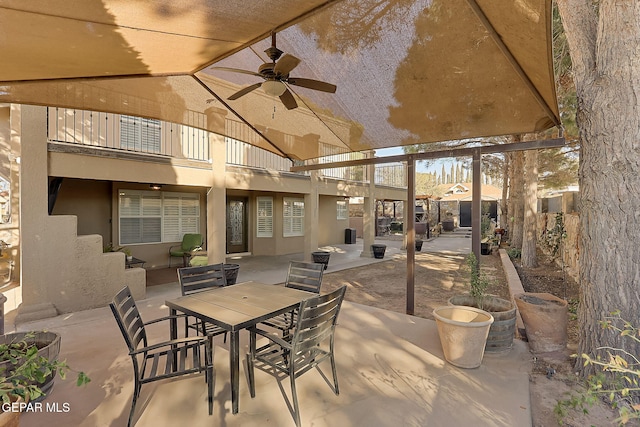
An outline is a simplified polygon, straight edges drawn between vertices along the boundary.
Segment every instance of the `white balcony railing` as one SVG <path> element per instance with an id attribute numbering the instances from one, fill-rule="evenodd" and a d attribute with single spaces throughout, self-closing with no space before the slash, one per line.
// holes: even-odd
<path id="1" fill-rule="evenodd" d="M 211 158 L 208 132 L 197 128 L 155 120 L 108 113 L 49 107 L 47 111 L 48 141 L 52 142 L 79 145 L 168 157 L 182 158 L 209 162 Z M 284 172 L 290 171 L 291 161 L 268 151 L 232 138 L 226 138 L 226 164 L 239 166 L 269 169 Z M 402 164 L 376 165 L 375 176 L 375 184 L 401 188 L 406 187 L 406 167 L 403 163 Z M 362 166 L 321 169 L 321 175 L 330 178 L 360 182 L 369 182 L 368 168 Z M 322 157 L 319 161 L 323 163 L 352 160 L 365 157 L 360 153 L 346 153 Z M 232 120 L 227 120 L 226 126 L 233 128 L 233 134 L 238 135 L 243 124 Z"/>

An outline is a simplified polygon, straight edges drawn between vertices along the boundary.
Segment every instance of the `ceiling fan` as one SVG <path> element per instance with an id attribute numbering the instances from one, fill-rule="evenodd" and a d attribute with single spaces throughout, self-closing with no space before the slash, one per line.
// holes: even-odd
<path id="1" fill-rule="evenodd" d="M 279 97 L 281 101 L 288 110 L 294 109 L 298 106 L 292 94 L 285 84 L 287 84 L 330 93 L 335 93 L 337 87 L 332 84 L 316 80 L 304 78 L 290 77 L 289 73 L 302 61 L 291 54 L 282 55 L 284 52 L 276 47 L 276 35 L 272 32 L 272 45 L 264 51 L 273 62 L 265 62 L 259 67 L 258 72 L 233 68 L 223 67 L 213 67 L 215 69 L 253 75 L 264 79 L 266 81 L 253 84 L 244 88 L 227 98 L 229 100 L 235 100 L 247 94 L 261 86 L 266 94 Z"/>

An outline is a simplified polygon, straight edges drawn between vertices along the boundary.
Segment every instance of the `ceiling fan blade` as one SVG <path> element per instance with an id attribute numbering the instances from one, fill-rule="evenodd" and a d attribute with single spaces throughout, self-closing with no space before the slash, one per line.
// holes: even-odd
<path id="1" fill-rule="evenodd" d="M 235 93 L 226 99 L 231 100 L 235 100 L 241 97 L 258 88 L 262 85 L 262 82 L 261 82 L 246 87 Z"/>
<path id="2" fill-rule="evenodd" d="M 291 92 L 288 89 L 279 97 L 281 101 L 288 110 L 291 110 L 297 108 L 297 103 L 294 98 Z"/>
<path id="3" fill-rule="evenodd" d="M 233 68 L 225 67 L 212 67 L 211 69 L 240 73 L 252 75 L 260 77 L 264 77 L 262 75 L 256 72 L 251 71 L 247 70 Z"/>
<path id="4" fill-rule="evenodd" d="M 287 83 L 298 86 L 320 91 L 331 93 L 335 93 L 337 88 L 336 85 L 316 80 L 304 78 L 288 78 Z"/>
<path id="5" fill-rule="evenodd" d="M 282 75 L 287 75 L 302 61 L 295 56 L 288 54 L 283 55 L 277 62 L 274 68 L 274 73 Z"/>

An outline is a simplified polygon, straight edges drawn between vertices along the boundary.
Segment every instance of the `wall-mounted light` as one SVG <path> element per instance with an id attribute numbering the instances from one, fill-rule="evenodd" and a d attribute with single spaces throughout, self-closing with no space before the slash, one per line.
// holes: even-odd
<path id="1" fill-rule="evenodd" d="M 160 184 L 150 184 L 150 188 L 153 190 L 160 190 L 162 189 L 162 185 Z"/>

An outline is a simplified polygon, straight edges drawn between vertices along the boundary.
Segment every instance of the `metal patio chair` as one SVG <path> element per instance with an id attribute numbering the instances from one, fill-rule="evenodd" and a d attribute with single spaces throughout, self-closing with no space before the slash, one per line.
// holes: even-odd
<path id="1" fill-rule="evenodd" d="M 247 356 L 249 385 L 251 397 L 255 398 L 255 379 L 254 368 L 257 367 L 277 377 L 279 374 L 289 376 L 293 403 L 293 416 L 297 426 L 300 427 L 300 412 L 296 389 L 295 379 L 313 368 L 320 370 L 318 365 L 328 358 L 331 364 L 333 380 L 332 389 L 337 396 L 339 392 L 334 352 L 334 336 L 337 319 L 346 290 L 346 285 L 328 294 L 312 297 L 300 303 L 296 326 L 293 334 L 287 337 L 281 338 L 276 334 L 267 332 L 256 327 L 250 327 L 250 352 Z M 256 349 L 256 339 L 258 334 L 266 337 L 270 342 Z"/>
<path id="2" fill-rule="evenodd" d="M 135 378 L 134 388 L 130 413 L 127 425 L 131 427 L 138 397 L 143 384 L 190 374 L 205 372 L 205 378 L 208 389 L 208 401 L 209 415 L 213 414 L 213 394 L 215 375 L 213 364 L 213 351 L 212 340 L 207 337 L 188 337 L 151 344 L 151 346 L 148 342 L 145 326 L 170 319 L 176 316 L 169 316 L 147 322 L 143 322 L 137 307 L 128 287 L 125 287 L 117 294 L 109 305 L 127 345 L 132 360 Z"/>
<path id="3" fill-rule="evenodd" d="M 319 263 L 312 263 L 295 261 L 291 261 L 289 265 L 285 286 L 296 289 L 306 291 L 312 293 L 319 294 L 321 286 L 324 269 L 324 265 Z M 284 336 L 288 335 L 290 330 L 295 326 L 296 320 L 296 310 L 279 315 L 260 323 L 282 330 Z"/>
<path id="4" fill-rule="evenodd" d="M 209 265 L 177 268 L 178 280 L 181 288 L 181 292 L 183 296 L 201 292 L 213 288 L 227 286 L 226 277 L 223 263 Z M 200 335 L 212 337 L 224 333 L 224 340 L 226 343 L 227 332 L 219 326 L 197 319 L 193 322 L 190 322 L 188 316 L 185 321 L 185 336 L 189 336 L 189 330 L 195 330 Z"/>

